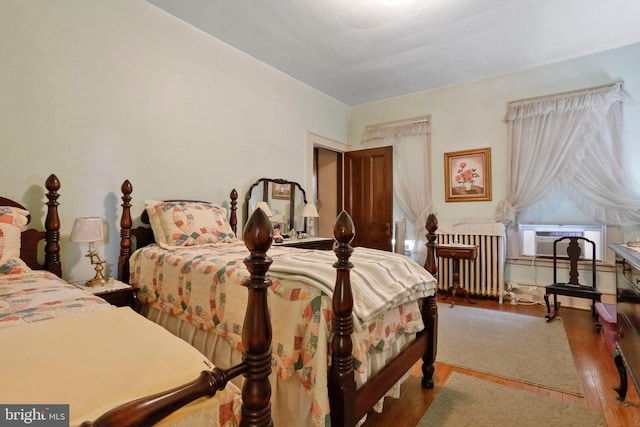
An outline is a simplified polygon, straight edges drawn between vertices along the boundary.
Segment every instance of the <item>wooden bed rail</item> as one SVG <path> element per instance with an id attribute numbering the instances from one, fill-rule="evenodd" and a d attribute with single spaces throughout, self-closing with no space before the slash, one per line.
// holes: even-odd
<path id="1" fill-rule="evenodd" d="M 183 406 L 203 396 L 214 396 L 217 391 L 223 389 L 230 380 L 240 375 L 245 375 L 242 390 L 241 427 L 273 426 L 270 403 L 271 387 L 268 378 L 271 372 L 271 349 L 272 333 L 267 300 L 267 291 L 271 284 L 266 275 L 272 261 L 266 254 L 273 241 L 273 233 L 270 221 L 262 210 L 257 209 L 246 224 L 243 237 L 250 254 L 244 261 L 251 276 L 242 283 L 248 288 L 247 310 L 242 331 L 243 362 L 227 370 L 216 368 L 210 371 L 203 371 L 197 379 L 189 383 L 164 392 L 132 401 L 111 410 L 94 421 L 85 421 L 81 427 L 106 427 L 110 426 L 127 427 L 151 426 Z"/>
<path id="2" fill-rule="evenodd" d="M 145 426 L 153 425 L 183 406 L 203 396 L 213 396 L 217 390 L 222 390 L 230 378 L 228 372 L 214 367 L 212 371 L 203 371 L 197 379 L 189 383 L 164 392 L 138 399 L 119 406 L 104 414 L 94 421 L 84 421 L 80 427 L 109 427 L 120 426 L 124 427 Z"/>

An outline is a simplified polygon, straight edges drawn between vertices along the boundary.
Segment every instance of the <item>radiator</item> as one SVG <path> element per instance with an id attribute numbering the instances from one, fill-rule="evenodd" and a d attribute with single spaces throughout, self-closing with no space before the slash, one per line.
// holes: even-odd
<path id="1" fill-rule="evenodd" d="M 452 224 L 440 223 L 438 227 L 437 244 L 448 244 L 457 243 L 478 246 L 478 256 L 474 261 L 460 260 L 459 285 L 468 291 L 471 295 L 497 297 L 501 304 L 505 293 L 504 278 L 504 271 L 506 255 L 505 244 L 505 226 L 500 223 L 478 223 Z M 438 258 L 438 289 L 445 291 L 453 284 L 453 264 L 456 260 L 445 258 Z"/>

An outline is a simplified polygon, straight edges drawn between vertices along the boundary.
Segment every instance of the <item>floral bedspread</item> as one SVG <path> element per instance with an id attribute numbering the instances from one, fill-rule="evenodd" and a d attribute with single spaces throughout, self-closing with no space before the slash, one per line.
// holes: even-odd
<path id="1" fill-rule="evenodd" d="M 181 317 L 199 329 L 210 331 L 222 337 L 235 349 L 242 350 L 241 331 L 246 309 L 247 290 L 241 283 L 249 274 L 243 262 L 249 253 L 242 242 L 221 245 L 212 245 L 166 250 L 154 244 L 138 250 L 131 256 L 130 283 L 139 287 L 138 297 L 141 302 L 157 307 L 170 314 Z M 331 334 L 331 298 L 316 287 L 301 281 L 270 277 L 273 282 L 269 294 L 273 339 L 274 370 L 284 381 L 296 374 L 314 400 L 314 420 L 316 425 L 324 425 L 329 411 L 329 406 L 326 383 L 329 352 L 328 340 Z M 410 301 L 373 318 L 364 329 L 354 335 L 354 366 L 359 373 L 365 372 L 367 361 L 373 352 L 385 350 L 394 344 L 400 335 L 416 333 L 424 328 L 417 301 Z M 301 249 L 278 247 L 270 249 L 269 254 L 276 264 L 278 258 L 300 253 Z"/>
<path id="2" fill-rule="evenodd" d="M 107 302 L 98 297 L 89 294 L 62 280 L 50 272 L 42 271 L 31 271 L 19 274 L 0 275 L 0 328 L 8 327 L 50 319 L 107 308 L 113 308 Z"/>

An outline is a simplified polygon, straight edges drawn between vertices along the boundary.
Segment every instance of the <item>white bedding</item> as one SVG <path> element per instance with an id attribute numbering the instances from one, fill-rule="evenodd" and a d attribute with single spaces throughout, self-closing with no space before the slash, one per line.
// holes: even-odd
<path id="1" fill-rule="evenodd" d="M 39 322 L 0 330 L 0 364 L 3 368 L 2 386 L 0 390 L 0 401 L 4 404 L 70 404 L 70 424 L 75 427 L 84 421 L 94 419 L 116 406 L 134 399 L 176 387 L 197 378 L 201 371 L 209 369 L 211 364 L 202 354 L 180 339 L 125 307 L 103 310 Z M 217 425 L 228 427 L 237 425 L 241 402 L 239 389 L 231 384 L 212 399 L 203 398 L 164 419 L 161 425 L 190 425 L 199 419 L 202 427 Z"/>
<path id="2" fill-rule="evenodd" d="M 394 253 L 360 247 L 356 247 L 349 260 L 353 265 L 350 276 L 350 282 L 354 301 L 353 312 L 356 321 L 354 325 L 358 330 L 363 330 L 377 317 L 384 314 L 393 308 L 434 294 L 436 281 L 425 269 L 406 256 Z M 306 283 L 318 289 L 331 298 L 334 292 L 336 271 L 333 265 L 336 261 L 336 256 L 332 251 L 312 250 L 304 250 L 287 253 L 270 253 L 273 259 L 269 272 L 269 276 Z"/>
<path id="3" fill-rule="evenodd" d="M 75 426 L 86 420 L 93 420 L 115 406 L 137 398 L 167 390 L 194 380 L 201 372 L 212 368 L 210 361 L 194 348 L 156 324 L 135 313 L 129 308 L 118 308 L 63 281 L 51 272 L 26 270 L 18 274 L 0 274 L 0 365 L 2 369 L 0 404 L 70 404 L 70 425 Z M 174 427 L 209 426 L 236 427 L 240 416 L 241 400 L 240 391 L 236 385 L 230 384 L 213 398 L 202 398 L 166 418 L 160 424 Z"/>

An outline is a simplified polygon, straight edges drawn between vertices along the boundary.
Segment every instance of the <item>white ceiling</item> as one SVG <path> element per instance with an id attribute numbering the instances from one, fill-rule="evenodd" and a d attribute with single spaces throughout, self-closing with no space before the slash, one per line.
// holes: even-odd
<path id="1" fill-rule="evenodd" d="M 380 0 L 147 0 L 190 24 L 348 105 L 352 105 L 511 72 L 634 43 L 640 42 L 640 0 L 387 0 L 386 4 Z"/>

